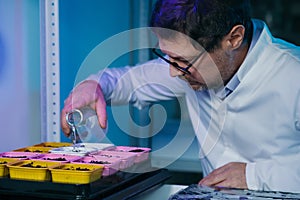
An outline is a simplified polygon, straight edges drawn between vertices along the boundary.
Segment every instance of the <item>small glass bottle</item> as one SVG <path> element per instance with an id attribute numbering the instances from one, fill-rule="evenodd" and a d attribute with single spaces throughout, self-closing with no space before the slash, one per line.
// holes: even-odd
<path id="1" fill-rule="evenodd" d="M 79 142 L 88 143 L 98 143 L 102 141 L 104 139 L 107 132 L 107 128 L 103 129 L 100 127 L 96 113 L 92 108 L 88 107 L 84 107 L 82 108 L 73 110 L 66 115 L 66 120 L 70 127 L 72 132 L 71 135 L 74 144 L 75 143 L 81 143 Z"/>

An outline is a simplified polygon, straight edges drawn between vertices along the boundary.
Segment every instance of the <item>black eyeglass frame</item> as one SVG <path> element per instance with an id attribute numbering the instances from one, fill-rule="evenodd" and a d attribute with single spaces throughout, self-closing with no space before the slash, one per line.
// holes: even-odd
<path id="1" fill-rule="evenodd" d="M 178 70 L 183 73 L 183 76 L 189 74 L 187 75 L 191 75 L 191 72 L 189 70 L 193 65 L 205 51 L 203 51 L 191 62 L 186 66 L 188 67 L 182 67 L 175 62 L 173 62 L 167 59 L 163 56 L 159 54 L 156 50 L 156 48 L 152 48 L 152 52 L 160 58 L 164 60 L 166 62 L 174 67 Z"/>

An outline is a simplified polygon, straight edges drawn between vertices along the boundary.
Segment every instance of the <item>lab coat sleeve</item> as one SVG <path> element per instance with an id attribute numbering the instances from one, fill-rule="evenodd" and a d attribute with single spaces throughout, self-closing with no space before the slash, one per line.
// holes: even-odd
<path id="1" fill-rule="evenodd" d="M 300 178 L 300 165 L 299 167 L 300 155 L 298 151 L 293 154 L 287 155 L 282 155 L 279 157 L 275 157 L 269 160 L 265 160 L 251 163 L 248 163 L 246 169 L 246 176 L 248 188 L 252 190 L 263 190 L 278 191 L 293 192 L 298 193 L 300 192 L 299 188 Z"/>
<path id="2" fill-rule="evenodd" d="M 250 189 L 257 190 L 286 191 L 300 193 L 300 164 L 299 166 L 300 158 L 300 130 L 298 126 L 298 121 L 300 121 L 300 90 L 297 89 L 298 85 L 294 83 L 295 87 L 293 91 L 299 91 L 291 93 L 288 91 L 282 96 L 286 97 L 290 94 L 285 103 L 282 100 L 282 104 L 289 105 L 289 109 L 286 110 L 286 115 L 283 117 L 292 123 L 284 123 L 285 128 L 283 130 L 287 131 L 283 134 L 278 134 L 271 142 L 277 150 L 271 153 L 269 157 L 265 159 L 261 159 L 251 163 L 248 163 L 246 169 L 246 177 L 248 186 Z M 279 89 L 279 91 L 284 91 L 283 89 Z M 297 78 L 295 75 L 295 81 Z M 295 98 L 295 101 L 291 100 Z M 294 74 L 299 74 L 295 72 Z M 288 72 L 292 74 L 294 73 Z"/>
<path id="3" fill-rule="evenodd" d="M 169 74 L 169 66 L 160 59 L 156 59 L 133 67 L 128 66 L 120 68 L 110 68 L 105 70 L 101 70 L 98 74 L 91 75 L 87 80 L 95 80 L 99 82 L 103 91 L 107 103 L 111 105 L 122 105 L 130 103 L 139 108 L 149 105 L 150 102 L 154 102 L 160 100 L 168 100 L 183 95 L 187 85 L 186 83 L 178 78 L 171 77 Z"/>

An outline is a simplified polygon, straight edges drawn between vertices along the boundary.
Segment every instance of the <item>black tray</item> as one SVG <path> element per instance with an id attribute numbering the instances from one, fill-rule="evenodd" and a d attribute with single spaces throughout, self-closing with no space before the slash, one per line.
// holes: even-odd
<path id="1" fill-rule="evenodd" d="M 193 200 L 197 199 L 202 200 L 210 200 L 239 199 L 250 199 L 257 200 L 255 199 L 266 200 L 284 200 L 282 199 L 289 200 L 299 200 L 300 198 L 300 194 L 283 192 L 275 191 L 258 191 L 239 189 L 228 188 L 216 187 L 209 187 L 193 184 L 186 188 L 169 197 L 169 200 Z"/>
<path id="2" fill-rule="evenodd" d="M 102 199 L 105 200 L 119 200 L 128 199 L 148 189 L 152 188 L 161 184 L 171 176 L 168 171 L 164 169 L 149 169 L 148 172 L 142 173 L 134 173 L 134 169 L 129 172 L 119 172 L 113 175 L 106 177 L 104 177 L 94 182 L 87 184 L 65 184 L 49 182 L 28 181 L 22 180 L 16 180 L 8 178 L 0 178 L 0 200 L 29 200 L 36 199 L 40 200 L 49 199 L 72 200 Z"/>

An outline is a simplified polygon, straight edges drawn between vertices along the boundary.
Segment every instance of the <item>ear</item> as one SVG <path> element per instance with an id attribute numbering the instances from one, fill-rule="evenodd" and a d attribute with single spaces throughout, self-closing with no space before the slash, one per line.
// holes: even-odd
<path id="1" fill-rule="evenodd" d="M 242 45 L 244 37 L 245 31 L 245 27 L 242 25 L 235 25 L 231 30 L 225 37 L 226 43 L 227 48 L 230 48 L 232 50 L 239 48 Z"/>

